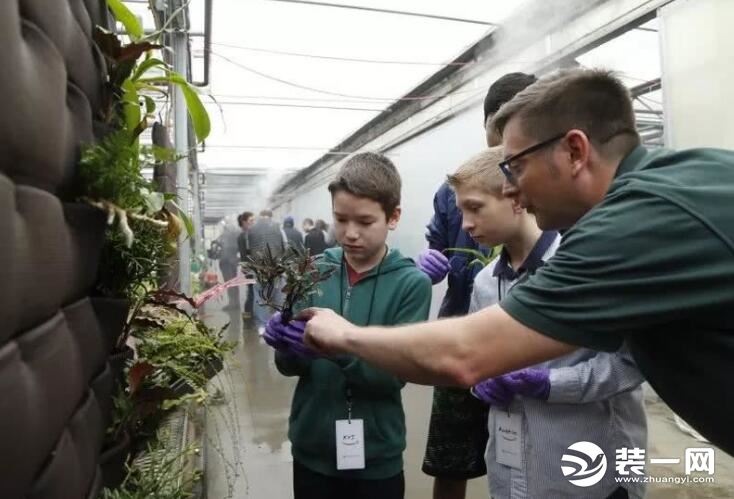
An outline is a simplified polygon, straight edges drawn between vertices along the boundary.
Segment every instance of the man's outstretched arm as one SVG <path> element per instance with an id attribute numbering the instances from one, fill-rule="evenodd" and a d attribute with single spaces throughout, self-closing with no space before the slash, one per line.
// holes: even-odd
<path id="1" fill-rule="evenodd" d="M 516 321 L 498 306 L 493 306 L 467 316 L 396 327 L 357 327 L 330 310 L 313 308 L 304 311 L 301 317 L 309 319 L 306 328 L 306 341 L 308 345 L 326 354 L 349 354 L 358 356 L 370 363 L 409 382 L 432 385 L 455 385 L 469 387 L 485 379 L 567 354 L 577 348 L 542 335 Z"/>

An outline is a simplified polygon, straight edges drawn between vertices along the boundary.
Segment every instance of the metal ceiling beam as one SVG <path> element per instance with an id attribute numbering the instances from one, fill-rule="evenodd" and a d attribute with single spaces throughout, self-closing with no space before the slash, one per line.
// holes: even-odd
<path id="1" fill-rule="evenodd" d="M 280 2 L 304 4 L 325 7 L 329 7 L 356 10 L 398 15 L 426 18 L 447 21 L 473 24 L 489 26 L 497 26 L 497 24 L 485 21 L 475 20 L 445 16 L 386 9 L 375 8 L 371 7 L 356 5 L 347 5 L 316 1 L 306 0 L 270 0 Z"/>

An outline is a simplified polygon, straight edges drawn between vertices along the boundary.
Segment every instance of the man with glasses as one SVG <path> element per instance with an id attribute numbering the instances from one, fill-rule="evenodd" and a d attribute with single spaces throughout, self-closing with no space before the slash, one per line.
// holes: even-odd
<path id="1" fill-rule="evenodd" d="M 734 389 L 728 379 L 734 365 L 734 215 L 734 152 L 716 149 L 646 151 L 634 131 L 634 113 L 628 91 L 618 79 L 604 71 L 577 69 L 547 77 L 527 88 L 497 112 L 492 125 L 501 134 L 506 157 L 502 167 L 508 179 L 502 191 L 533 213 L 541 229 L 568 229 L 555 256 L 535 274 L 518 283 L 500 304 L 468 316 L 397 328 L 357 328 L 332 313 L 318 309 L 307 311 L 306 342 L 326 354 L 345 353 L 356 355 L 408 381 L 429 384 L 457 384 L 468 387 L 481 380 L 564 355 L 582 346 L 612 352 L 625 343 L 646 379 L 675 412 L 727 453 L 734 454 Z"/>

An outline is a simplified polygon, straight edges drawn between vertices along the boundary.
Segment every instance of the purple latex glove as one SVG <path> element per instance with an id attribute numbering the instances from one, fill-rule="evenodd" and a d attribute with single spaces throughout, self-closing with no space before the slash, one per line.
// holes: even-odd
<path id="1" fill-rule="evenodd" d="M 551 387 L 550 378 L 550 370 L 547 368 L 527 368 L 502 376 L 502 382 L 510 391 L 523 396 L 534 398 L 541 400 L 547 400 L 549 396 Z"/>
<path id="2" fill-rule="evenodd" d="M 265 331 L 262 337 L 268 345 L 277 350 L 283 352 L 287 351 L 287 345 L 282 338 L 282 330 L 287 326 L 282 324 L 281 323 L 281 318 L 280 313 L 276 313 L 267 323 L 265 327 Z"/>
<path id="3" fill-rule="evenodd" d="M 471 391 L 474 396 L 486 403 L 500 407 L 508 407 L 515 394 L 547 401 L 550 391 L 550 370 L 546 368 L 529 368 L 493 378 L 488 379 L 474 386 Z"/>
<path id="4" fill-rule="evenodd" d="M 267 344 L 279 351 L 296 355 L 300 357 L 309 358 L 313 358 L 318 355 L 304 344 L 304 332 L 306 323 L 303 321 L 293 321 L 283 324 L 280 312 L 273 315 L 266 325 L 263 337 Z"/>
<path id="5" fill-rule="evenodd" d="M 434 285 L 444 279 L 450 268 L 449 262 L 447 257 L 439 251 L 432 249 L 426 249 L 419 254 L 417 262 L 417 267 L 429 277 Z"/>
<path id="6" fill-rule="evenodd" d="M 495 378 L 491 378 L 483 381 L 472 387 L 471 391 L 472 395 L 488 404 L 503 408 L 509 406 L 514 394 L 502 383 L 502 376 Z"/>

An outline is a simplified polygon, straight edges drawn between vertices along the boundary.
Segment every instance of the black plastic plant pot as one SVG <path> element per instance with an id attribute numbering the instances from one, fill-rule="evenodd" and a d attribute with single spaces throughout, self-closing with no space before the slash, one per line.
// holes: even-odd
<path id="1" fill-rule="evenodd" d="M 100 457 L 100 464 L 102 475 L 102 484 L 104 488 L 114 489 L 120 486 L 127 474 L 126 464 L 131 452 L 131 440 L 128 434 L 124 433 L 121 438 L 110 447 L 104 450 Z"/>
<path id="2" fill-rule="evenodd" d="M 207 380 L 210 380 L 220 372 L 222 371 L 223 367 L 223 358 L 217 357 L 210 360 L 207 360 L 204 371 L 204 375 Z"/>
<path id="3" fill-rule="evenodd" d="M 175 397 L 175 398 L 179 398 L 194 392 L 194 387 L 181 378 L 173 383 L 172 383 L 171 387 L 170 387 Z"/>
<path id="4" fill-rule="evenodd" d="M 105 337 L 105 343 L 108 352 L 116 353 L 112 351 L 117 341 L 121 334 L 128 317 L 130 306 L 130 301 L 126 299 L 97 297 L 91 299 L 101 330 Z"/>
<path id="5" fill-rule="evenodd" d="M 125 372 L 125 368 L 128 361 L 134 359 L 134 352 L 132 348 L 126 345 L 123 349 L 113 353 L 109 358 L 109 362 L 115 384 L 115 387 L 124 386 L 126 385 Z"/>
<path id="6" fill-rule="evenodd" d="M 84 290 L 90 290 L 96 280 L 99 262 L 105 237 L 106 221 L 107 217 L 104 211 L 86 204 L 76 203 L 64 203 L 63 207 L 65 219 L 69 229 L 70 241 L 73 247 L 72 270 L 69 275 L 75 282 L 71 289 Z M 73 300 L 78 297 L 66 297 Z"/>

